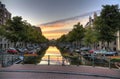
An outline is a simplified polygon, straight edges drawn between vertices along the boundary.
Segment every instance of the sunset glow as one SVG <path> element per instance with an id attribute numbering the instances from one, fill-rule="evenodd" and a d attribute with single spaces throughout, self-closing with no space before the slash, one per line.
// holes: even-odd
<path id="1" fill-rule="evenodd" d="M 62 65 L 63 61 L 63 58 L 60 51 L 57 49 L 57 47 L 50 46 L 47 50 L 43 58 L 42 57 L 42 61 L 37 65 L 44 64 L 48 64 L 48 58 L 50 61 L 49 60 L 50 64 L 57 65 Z M 70 63 L 69 62 L 65 60 L 64 63 L 64 64 L 69 65 Z"/>
<path id="2" fill-rule="evenodd" d="M 70 31 L 72 30 L 73 26 L 79 22 L 82 24 L 83 24 L 83 27 L 88 21 L 88 16 L 86 17 L 80 18 L 72 20 L 68 20 L 66 21 L 53 23 L 40 25 L 43 35 L 47 38 L 51 40 L 52 39 L 56 39 L 60 37 L 61 35 L 66 34 Z"/>

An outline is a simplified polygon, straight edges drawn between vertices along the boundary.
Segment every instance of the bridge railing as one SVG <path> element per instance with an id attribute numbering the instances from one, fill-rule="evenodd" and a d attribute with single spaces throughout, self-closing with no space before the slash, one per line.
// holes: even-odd
<path id="1" fill-rule="evenodd" d="M 20 55 L 14 54 L 15 55 L 11 54 L 3 53 L 1 54 L 0 55 L 0 62 L 2 67 L 5 67 L 13 65 L 16 60 L 18 60 L 19 56 Z"/>
<path id="2" fill-rule="evenodd" d="M 46 55 L 40 60 L 42 61 L 38 64 L 41 65 L 70 65 L 69 61 L 60 55 Z"/>
<path id="3" fill-rule="evenodd" d="M 80 61 L 79 64 L 80 65 L 87 65 L 95 67 L 96 66 L 104 67 L 113 68 L 118 68 L 115 66 L 115 62 L 113 61 L 113 57 L 115 56 L 111 56 L 99 55 L 79 55 L 78 61 Z"/>

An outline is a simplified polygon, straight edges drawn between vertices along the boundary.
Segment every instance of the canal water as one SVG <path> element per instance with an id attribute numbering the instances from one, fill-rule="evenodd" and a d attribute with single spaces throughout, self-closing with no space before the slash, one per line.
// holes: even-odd
<path id="1" fill-rule="evenodd" d="M 69 65 L 69 63 L 66 59 L 65 61 L 65 58 L 63 58 L 59 50 L 59 48 L 58 50 L 56 46 L 49 46 L 49 47 L 46 52 L 42 59 L 38 65 Z"/>

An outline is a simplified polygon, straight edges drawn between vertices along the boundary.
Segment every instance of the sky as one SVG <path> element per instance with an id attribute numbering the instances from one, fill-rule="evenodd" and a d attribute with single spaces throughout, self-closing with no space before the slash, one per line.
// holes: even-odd
<path id="1" fill-rule="evenodd" d="M 100 10 L 102 9 L 102 5 L 110 4 L 116 4 L 120 5 L 120 0 L 0 0 L 3 4 L 5 4 L 8 11 L 11 12 L 12 16 L 22 16 L 23 19 L 26 20 L 33 25 L 35 25 L 41 27 L 43 34 L 44 35 L 49 39 L 54 39 L 58 38 L 63 34 L 65 34 L 69 32 L 73 27 L 73 25 L 77 23 L 77 22 L 81 22 L 84 26 L 87 23 L 89 16 L 92 16 L 92 14 L 87 14 L 85 13 L 93 12 L 94 14 L 94 11 Z M 86 16 L 79 16 L 82 15 L 85 14 L 87 15 Z M 74 17 L 77 16 L 79 17 Z"/>

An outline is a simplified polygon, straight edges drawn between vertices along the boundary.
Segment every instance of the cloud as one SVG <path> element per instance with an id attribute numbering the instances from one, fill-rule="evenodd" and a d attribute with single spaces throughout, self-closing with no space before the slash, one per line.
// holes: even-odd
<path id="1" fill-rule="evenodd" d="M 88 17 L 83 17 L 85 18 L 79 18 L 71 20 L 59 21 L 54 22 L 50 23 L 48 23 L 40 25 L 43 35 L 49 39 L 56 39 L 60 37 L 61 35 L 66 34 L 71 30 L 72 30 L 73 26 L 79 22 L 83 25 L 85 25 L 88 21 Z"/>

